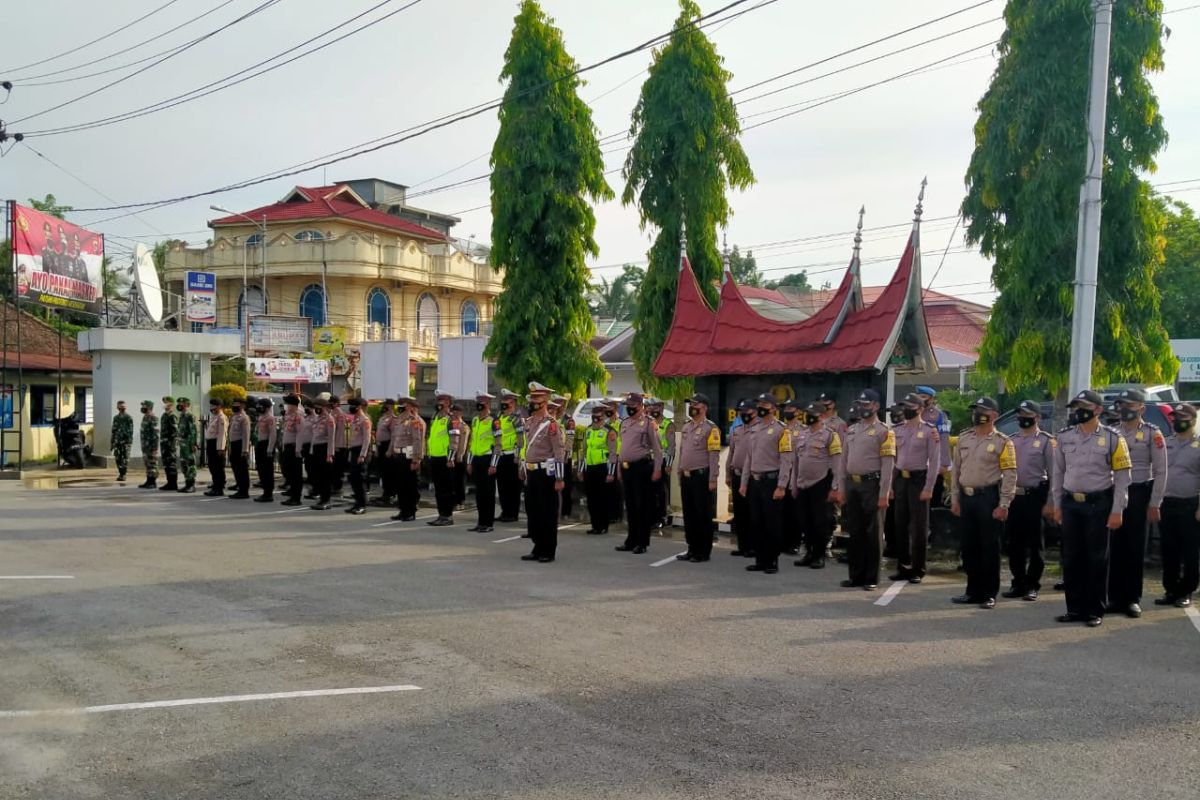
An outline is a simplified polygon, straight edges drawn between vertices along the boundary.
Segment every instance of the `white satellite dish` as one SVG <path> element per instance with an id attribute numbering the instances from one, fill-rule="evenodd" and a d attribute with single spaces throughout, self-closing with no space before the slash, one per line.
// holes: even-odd
<path id="1" fill-rule="evenodd" d="M 135 247 L 133 269 L 136 285 L 140 296 L 150 318 L 155 322 L 161 322 L 163 313 L 162 291 L 151 253 L 144 244 L 138 243 Z"/>

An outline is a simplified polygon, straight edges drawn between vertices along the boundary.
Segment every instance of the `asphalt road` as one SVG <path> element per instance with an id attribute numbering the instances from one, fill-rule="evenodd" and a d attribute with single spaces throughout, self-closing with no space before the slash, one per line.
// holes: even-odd
<path id="1" fill-rule="evenodd" d="M 902 588 L 885 607 L 877 604 L 883 593 L 838 588 L 844 567 L 752 575 L 720 549 L 709 564 L 654 563 L 683 549 L 678 541 L 656 540 L 645 557 L 612 551 L 620 537 L 583 537 L 582 525 L 561 533 L 558 562 L 542 566 L 517 559 L 528 547 L 513 525 L 487 535 L 467 533 L 468 514 L 453 529 L 391 523 L 382 509 L 361 517 L 106 486 L 40 491 L 9 484 L 0 488 L 0 798 L 290 799 L 437 798 L 862 798 L 1195 798 L 1200 711 L 1200 624 L 1179 609 L 1148 606 L 1144 619 L 1109 618 L 1099 630 L 1055 624 L 1062 596 L 1048 591 L 1039 602 L 1002 601 L 994 612 L 950 605 L 963 583 L 954 573 Z M 344 689 L 352 693 L 243 701 L 246 695 Z M 199 705 L 97 709 L 95 706 L 200 699 Z M 365 689 L 399 686 L 417 688 L 362 694 Z"/>

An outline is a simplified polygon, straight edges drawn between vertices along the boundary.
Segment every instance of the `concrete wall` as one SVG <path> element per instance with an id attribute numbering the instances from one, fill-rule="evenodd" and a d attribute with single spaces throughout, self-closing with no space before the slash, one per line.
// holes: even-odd
<path id="1" fill-rule="evenodd" d="M 131 450 L 132 454 L 140 454 L 140 422 L 139 405 L 142 400 L 154 400 L 156 413 L 161 413 L 161 397 L 171 392 L 170 353 L 123 352 L 104 352 L 93 361 L 93 380 L 95 388 L 96 414 L 94 449 L 99 454 L 111 453 L 111 424 L 118 400 L 125 400 L 130 414 L 134 419 L 134 443 Z"/>

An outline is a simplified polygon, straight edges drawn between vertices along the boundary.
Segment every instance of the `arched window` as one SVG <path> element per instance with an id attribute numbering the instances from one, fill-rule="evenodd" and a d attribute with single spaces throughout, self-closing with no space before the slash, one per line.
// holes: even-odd
<path id="1" fill-rule="evenodd" d="M 376 286 L 369 291 L 367 298 L 367 313 L 368 325 L 378 324 L 386 330 L 391 328 L 390 311 L 390 300 L 385 290 Z"/>
<path id="2" fill-rule="evenodd" d="M 479 332 L 479 315 L 477 305 L 472 301 L 467 300 L 462 306 L 462 312 L 461 331 L 462 335 L 477 335 Z"/>
<path id="3" fill-rule="evenodd" d="M 421 295 L 417 303 L 417 330 L 422 331 L 431 331 L 435 336 L 439 330 L 439 308 L 436 299 L 429 293 Z"/>
<path id="4" fill-rule="evenodd" d="M 239 294 L 238 311 L 238 328 L 243 329 L 247 314 L 254 315 L 266 313 L 266 299 L 261 287 L 255 286 L 248 286 L 245 292 Z"/>
<path id="5" fill-rule="evenodd" d="M 262 244 L 263 238 L 261 231 L 260 233 L 255 233 L 247 237 L 245 244 L 246 247 L 256 247 Z"/>
<path id="6" fill-rule="evenodd" d="M 312 320 L 314 327 L 326 325 L 326 310 L 325 293 L 320 285 L 314 284 L 308 286 L 301 292 L 299 306 L 299 314 Z"/>
<path id="7" fill-rule="evenodd" d="M 319 231 L 310 229 L 296 233 L 293 238 L 297 241 L 319 241 L 325 238 L 323 234 Z"/>

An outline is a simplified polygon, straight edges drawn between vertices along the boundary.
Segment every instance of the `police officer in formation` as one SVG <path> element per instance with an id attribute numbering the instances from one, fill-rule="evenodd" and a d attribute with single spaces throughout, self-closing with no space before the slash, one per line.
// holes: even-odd
<path id="1" fill-rule="evenodd" d="M 452 443 L 451 418 L 450 407 L 453 401 L 452 395 L 438 388 L 435 393 L 436 410 L 429 428 L 428 451 L 437 507 L 437 518 L 426 523 L 432 526 L 439 527 L 453 524 L 454 498 L 453 450 L 457 447 L 457 435 L 462 432 L 457 427 L 453 433 L 455 438 Z"/>
<path id="2" fill-rule="evenodd" d="M 654 422 L 658 430 L 660 448 L 663 453 L 663 473 L 665 477 L 654 485 L 655 496 L 652 527 L 661 528 L 666 524 L 670 499 L 670 482 L 669 477 L 674 459 L 676 430 L 673 422 L 665 419 L 665 401 L 656 397 L 649 397 L 646 402 L 647 414 Z"/>
<path id="3" fill-rule="evenodd" d="M 760 571 L 766 574 L 778 573 L 778 559 L 783 544 L 783 499 L 790 490 L 793 465 L 791 435 L 786 427 L 776 418 L 777 404 L 772 394 L 762 394 L 756 400 L 756 414 L 759 422 L 749 433 L 739 492 L 749 500 L 750 519 L 754 540 L 755 563 L 747 566 L 747 571 Z"/>
<path id="4" fill-rule="evenodd" d="M 799 515 L 799 510 L 793 476 L 793 485 L 783 498 L 783 511 L 784 529 L 782 547 L 782 553 L 793 556 L 799 553 L 803 528 Z M 780 416 L 794 442 L 799 433 L 804 427 L 804 421 L 800 411 L 800 403 L 795 399 L 789 399 L 780 406 Z"/>
<path id="5" fill-rule="evenodd" d="M 1016 488 L 1005 525 L 1009 565 L 1012 578 L 1010 588 L 1002 593 L 1003 597 L 1034 601 L 1038 599 L 1045 563 L 1043 557 L 1043 518 L 1053 514 L 1049 500 L 1049 483 L 1054 464 L 1054 452 L 1057 446 L 1056 438 L 1040 428 L 1041 409 L 1036 402 L 1025 400 L 1017 408 L 1018 432 L 1011 440 L 1016 454 L 1017 468 Z"/>
<path id="6" fill-rule="evenodd" d="M 391 518 L 397 521 L 411 521 L 415 519 L 420 499 L 420 467 L 425 454 L 426 438 L 426 426 L 419 414 L 419 406 L 414 397 L 404 395 L 398 401 L 402 411 L 392 420 L 391 445 L 390 456 L 396 463 L 397 514 Z"/>
<path id="7" fill-rule="evenodd" d="M 902 422 L 893 428 L 896 442 L 895 474 L 893 480 L 893 504 L 898 572 L 890 578 L 920 584 L 926 572 L 926 552 L 929 530 L 930 503 L 939 473 L 941 453 L 941 437 L 936 426 L 921 417 L 924 402 L 921 396 L 914 393 L 906 396 L 900 405 Z"/>
<path id="8" fill-rule="evenodd" d="M 733 513 L 732 530 L 734 535 L 736 546 L 730 555 L 747 558 L 754 557 L 754 550 L 749 502 L 740 491 L 741 482 L 746 457 L 748 453 L 749 435 L 757 421 L 753 405 L 748 399 L 741 399 L 736 408 L 739 424 L 730 431 L 728 438 L 727 471 L 726 483 L 729 488 Z"/>
<path id="9" fill-rule="evenodd" d="M 607 407 L 598 403 L 591 408 L 591 425 L 581 433 L 583 444 L 583 453 L 578 477 L 584 488 L 590 525 L 586 533 L 590 535 L 603 535 L 608 533 L 610 517 L 610 487 L 616 480 L 618 461 L 617 443 L 619 435 L 608 422 Z"/>
<path id="10" fill-rule="evenodd" d="M 662 479 L 663 452 L 656 423 L 644 413 L 644 397 L 638 393 L 630 393 L 626 399 L 627 418 L 621 422 L 620 431 L 621 475 L 625 499 L 628 534 L 624 543 L 614 549 L 637 554 L 647 553 L 654 520 L 656 493 L 655 484 Z M 532 439 L 532 432 L 527 432 L 527 437 Z"/>
<path id="11" fill-rule="evenodd" d="M 812 402 L 805 407 L 804 426 L 792 433 L 792 447 L 796 461 L 794 468 L 792 485 L 798 522 L 806 550 L 804 558 L 794 561 L 794 566 L 821 569 L 825 567 L 825 554 L 832 536 L 832 510 L 841 497 L 843 475 L 842 464 L 843 452 L 841 435 L 821 417 L 826 408 L 822 402 Z"/>
<path id="12" fill-rule="evenodd" d="M 191 410 L 191 402 L 189 398 L 181 396 L 176 399 L 179 420 L 178 433 L 179 448 L 178 453 L 178 469 L 184 478 L 184 485 L 177 490 L 181 493 L 194 493 L 197 471 L 196 465 L 200 444 L 200 434 L 196 417 Z"/>
<path id="13" fill-rule="evenodd" d="M 229 465 L 234 477 L 236 493 L 229 495 L 230 499 L 249 499 L 250 478 L 249 467 L 249 459 L 252 425 L 249 417 L 246 413 L 244 401 L 235 399 L 232 403 L 233 414 L 229 421 L 228 445 L 229 451 Z"/>
<path id="14" fill-rule="evenodd" d="M 522 485 L 519 475 L 520 452 L 524 447 L 524 418 L 519 412 L 517 406 L 520 397 L 515 393 L 505 388 L 499 392 L 500 410 L 498 418 L 501 434 L 501 452 L 496 469 L 496 482 L 500 511 L 497 521 L 504 523 L 516 522 L 518 518 L 522 491 Z"/>
<path id="15" fill-rule="evenodd" d="M 127 406 L 125 400 L 118 400 L 116 405 L 117 414 L 113 417 L 111 439 L 114 458 L 118 471 L 117 481 L 125 482 L 128 466 L 129 454 L 133 439 L 133 420 L 127 411 Z"/>
<path id="16" fill-rule="evenodd" d="M 694 563 L 710 561 L 713 542 L 713 504 L 719 478 L 719 460 L 721 448 L 721 430 L 708 418 L 709 398 L 697 392 L 688 401 L 688 420 L 684 425 L 678 439 L 678 458 L 673 460 L 678 466 L 680 492 L 687 550 L 676 558 Z"/>
<path id="17" fill-rule="evenodd" d="M 527 437 L 522 467 L 525 490 L 528 539 L 532 540 L 533 548 L 530 553 L 521 556 L 522 560 L 546 563 L 554 561 L 556 555 L 559 512 L 559 494 L 563 488 L 562 471 L 565 467 L 565 442 L 558 423 L 549 413 L 550 389 L 537 382 L 530 382 L 527 398 L 531 415 L 525 422 Z"/>
<path id="18" fill-rule="evenodd" d="M 303 461 L 299 438 L 305 415 L 301 410 L 301 398 L 292 392 L 283 397 L 285 411 L 282 423 L 282 458 L 283 478 L 285 485 L 285 498 L 281 505 L 290 506 L 300 506 L 303 492 Z"/>
<path id="19" fill-rule="evenodd" d="M 491 405 L 495 397 L 483 390 L 478 390 L 475 397 L 476 413 L 470 424 L 468 474 L 473 479 L 477 510 L 477 523 L 468 531 L 485 533 L 493 530 L 495 518 L 496 497 L 495 478 L 502 451 L 502 431 L 500 421 L 492 416 Z"/>
<path id="20" fill-rule="evenodd" d="M 157 419 L 153 411 L 153 401 L 143 400 L 140 407 L 142 418 L 139 434 L 146 476 L 146 481 L 138 487 L 142 489 L 156 489 L 158 472 L 157 466 L 159 438 Z"/>
<path id="21" fill-rule="evenodd" d="M 395 399 L 387 398 L 380 403 L 382 410 L 375 429 L 375 464 L 380 482 L 381 495 L 372 501 L 373 505 L 389 507 L 395 502 L 396 486 L 396 460 L 389 457 L 392 431 L 392 422 L 395 417 Z"/>
<path id="22" fill-rule="evenodd" d="M 347 403 L 351 411 L 349 427 L 347 460 L 349 469 L 349 481 L 353 495 L 353 504 L 345 513 L 356 515 L 364 515 L 367 505 L 367 463 L 371 453 L 373 424 L 366 412 L 366 401 L 358 397 L 351 397 Z"/>
<path id="23" fill-rule="evenodd" d="M 1166 440 L 1167 470 L 1160 522 L 1164 596 L 1155 599 L 1156 605 L 1173 605 L 1180 608 L 1191 606 L 1193 593 L 1200 587 L 1200 483 L 1200 433 L 1197 429 L 1197 409 L 1188 403 L 1176 403 L 1173 408 L 1173 434 Z"/>
<path id="24" fill-rule="evenodd" d="M 256 402 L 257 417 L 255 421 L 256 436 L 255 447 L 255 456 L 256 468 L 262 493 L 259 497 L 254 498 L 255 502 L 265 503 L 274 501 L 275 473 L 275 456 L 278 433 L 278 421 L 272 413 L 272 401 L 267 398 L 260 398 Z"/>
<path id="25" fill-rule="evenodd" d="M 878 418 L 880 396 L 874 389 L 867 389 L 860 392 L 852 408 L 852 422 L 848 427 L 843 448 L 843 469 L 845 476 L 842 482 L 844 497 L 843 524 L 849 536 L 848 549 L 849 576 L 841 585 L 846 588 L 876 589 L 879 580 L 881 549 L 882 518 L 891 492 L 896 451 L 894 432 Z"/>

